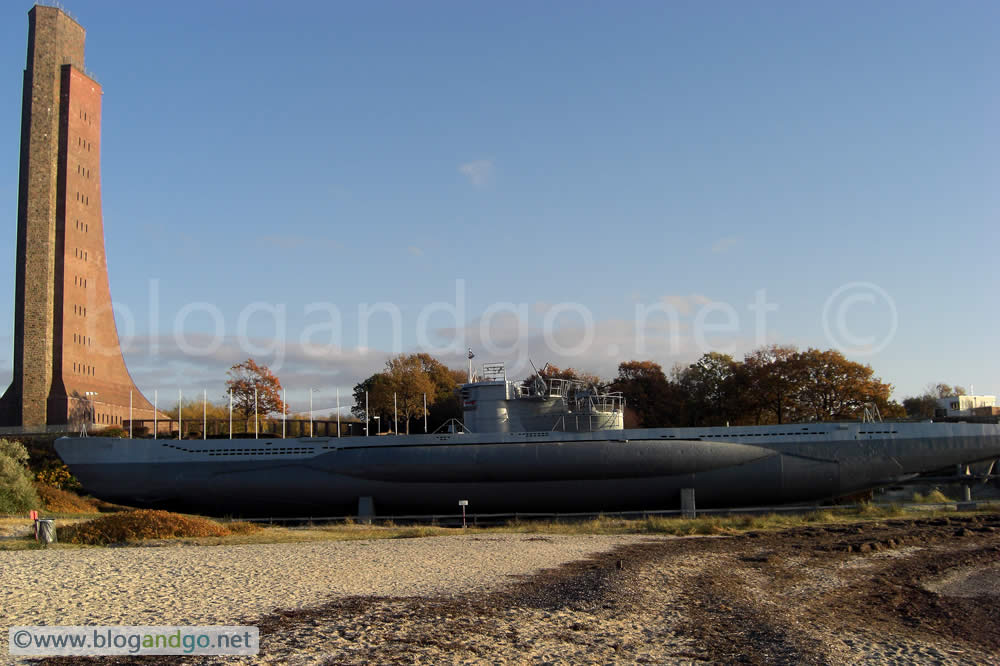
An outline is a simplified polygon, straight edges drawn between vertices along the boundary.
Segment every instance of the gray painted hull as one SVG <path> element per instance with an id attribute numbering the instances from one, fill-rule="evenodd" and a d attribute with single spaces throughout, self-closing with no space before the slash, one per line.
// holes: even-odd
<path id="1" fill-rule="evenodd" d="M 584 511 L 676 508 L 681 488 L 695 488 L 699 507 L 727 507 L 822 500 L 877 487 L 920 473 L 1000 457 L 1000 426 L 979 424 L 894 424 L 828 424 L 739 428 L 654 429 L 573 433 L 559 432 L 258 440 L 138 440 L 95 438 L 64 438 L 57 441 L 56 449 L 87 490 L 100 498 L 129 504 L 171 506 L 206 513 L 242 515 L 343 515 L 357 512 L 359 497 L 372 497 L 378 514 L 455 513 L 458 500 L 466 499 L 474 512 L 546 511 Z"/>

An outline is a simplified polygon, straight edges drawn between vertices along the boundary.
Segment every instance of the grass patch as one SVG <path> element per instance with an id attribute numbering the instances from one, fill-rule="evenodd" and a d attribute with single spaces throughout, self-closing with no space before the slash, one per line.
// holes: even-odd
<path id="1" fill-rule="evenodd" d="M 936 488 L 926 494 L 922 494 L 918 492 L 914 493 L 912 501 L 915 503 L 940 504 L 950 503 L 951 501 L 947 496 L 938 489 Z"/>
<path id="2" fill-rule="evenodd" d="M 513 521 L 501 528 L 486 528 L 491 531 L 577 535 L 586 534 L 648 534 L 678 536 L 734 535 L 749 531 L 776 530 L 816 525 L 837 524 L 893 518 L 908 517 L 906 510 L 897 504 L 883 507 L 865 503 L 853 508 L 838 509 L 834 507 L 802 513 L 736 514 L 724 515 L 712 515 L 693 518 L 654 515 L 634 520 L 601 516 L 591 520 L 572 522 Z M 944 515 L 957 515 L 955 511 L 922 512 L 912 518 L 923 518 L 940 513 Z"/>
<path id="3" fill-rule="evenodd" d="M 283 527 L 236 521 L 231 522 L 157 511 L 128 511 L 58 527 L 59 547 L 71 548 L 83 544 L 221 545 L 416 538 L 464 534 L 504 534 L 598 535 L 643 534 L 669 536 L 727 536 L 753 531 L 774 531 L 800 527 L 867 522 L 891 518 L 918 519 L 939 516 L 958 516 L 1000 512 L 1000 505 L 987 505 L 971 512 L 932 508 L 907 510 L 895 505 L 885 507 L 864 504 L 849 508 L 824 508 L 802 513 L 736 514 L 689 518 L 653 515 L 638 520 L 604 516 L 572 522 L 514 521 L 501 526 L 459 528 L 430 525 L 399 526 L 387 520 L 384 524 L 334 523 Z M 16 550 L 34 547 L 32 538 L 7 538 L 0 541 L 0 550 Z"/>

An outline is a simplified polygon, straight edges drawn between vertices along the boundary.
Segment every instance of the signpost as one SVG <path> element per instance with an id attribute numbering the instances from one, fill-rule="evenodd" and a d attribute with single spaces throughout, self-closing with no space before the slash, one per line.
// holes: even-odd
<path id="1" fill-rule="evenodd" d="M 467 527 L 466 520 L 466 508 L 469 504 L 468 500 L 459 500 L 458 504 L 462 507 L 463 525 L 463 529 Z"/>

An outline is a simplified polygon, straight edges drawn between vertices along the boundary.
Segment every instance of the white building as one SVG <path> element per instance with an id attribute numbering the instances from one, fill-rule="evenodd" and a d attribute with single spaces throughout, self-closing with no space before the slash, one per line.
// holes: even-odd
<path id="1" fill-rule="evenodd" d="M 996 406 L 996 396 L 988 395 L 962 395 L 960 396 L 951 396 L 938 399 L 936 413 L 951 417 L 954 416 L 971 416 L 975 408 Z"/>

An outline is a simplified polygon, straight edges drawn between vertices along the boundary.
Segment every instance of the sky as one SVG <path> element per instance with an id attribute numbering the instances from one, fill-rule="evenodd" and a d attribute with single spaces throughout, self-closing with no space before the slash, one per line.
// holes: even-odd
<path id="1" fill-rule="evenodd" d="M 998 242 L 1000 4 L 984 2 L 548 2 L 177 2 L 65 1 L 64 8 L 87 29 L 86 68 L 103 85 L 102 198 L 111 289 L 128 365 L 143 392 L 223 394 L 226 368 L 251 356 L 271 366 L 287 389 L 291 409 L 327 408 L 395 353 L 427 350 L 454 367 L 464 367 L 467 347 L 482 361 L 505 361 L 515 377 L 547 362 L 613 377 L 620 361 L 651 358 L 668 369 L 713 350 L 739 357 L 764 343 L 840 349 L 850 359 L 870 364 L 901 400 L 938 381 L 1000 394 L 996 254 Z M 0 191 L 8 231 L 0 234 L 0 256 L 15 257 L 20 106 L 29 4 L 3 3 L 0 17 Z M 0 271 L 0 382 L 10 382 L 14 269 Z"/>

